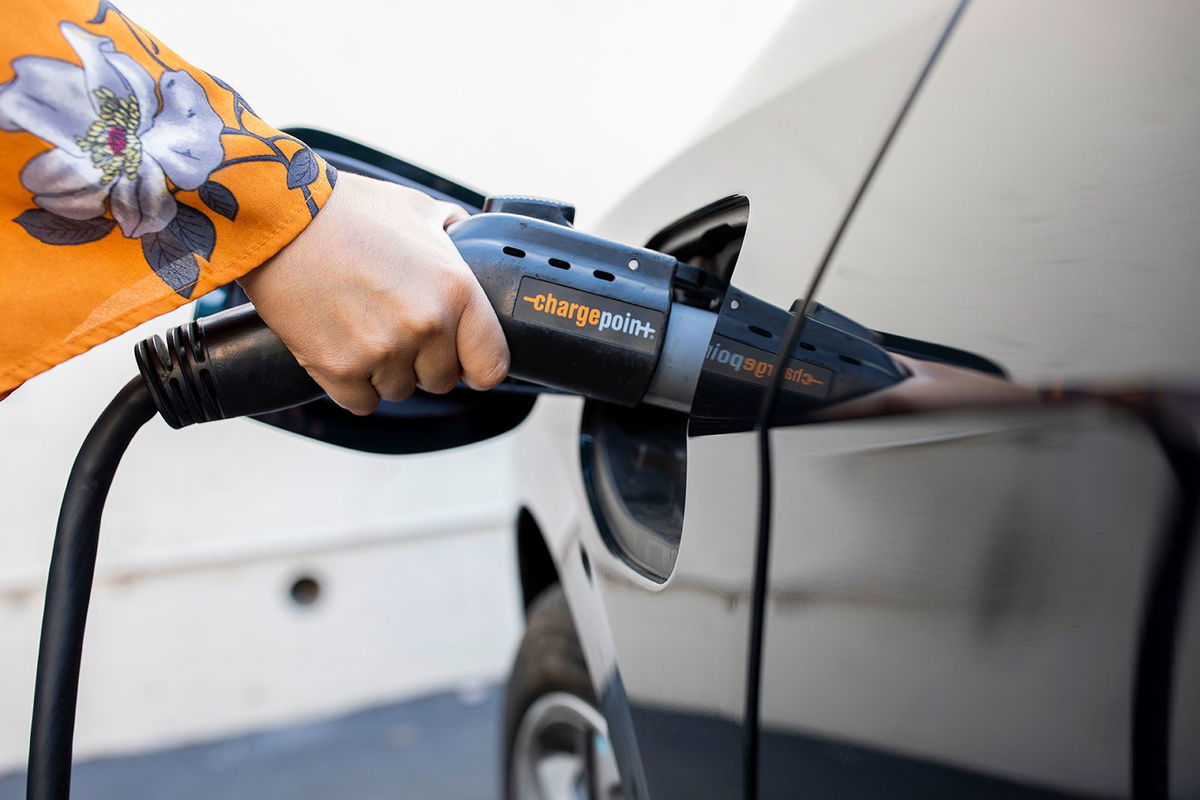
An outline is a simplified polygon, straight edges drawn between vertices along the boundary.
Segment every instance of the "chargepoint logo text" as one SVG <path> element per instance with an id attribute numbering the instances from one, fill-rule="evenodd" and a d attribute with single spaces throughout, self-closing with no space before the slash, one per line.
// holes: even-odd
<path id="1" fill-rule="evenodd" d="M 533 296 L 523 296 L 521 300 L 532 305 L 534 310 L 553 316 L 572 320 L 576 327 L 593 326 L 599 331 L 611 330 L 652 340 L 659 333 L 651 322 L 635 318 L 632 313 L 627 311 L 622 315 L 590 306 L 586 303 L 572 302 L 556 297 L 551 291 Z"/>
<path id="2" fill-rule="evenodd" d="M 666 316 L 656 310 L 526 276 L 521 282 L 516 299 L 513 316 L 517 319 L 652 353 L 656 351 L 658 338 Z"/>
<path id="3" fill-rule="evenodd" d="M 712 339 L 706 353 L 706 369 L 741 380 L 765 384 L 774 374 L 776 358 L 774 354 L 715 334 Z M 826 368 L 796 359 L 789 359 L 783 373 L 784 388 L 820 397 L 828 396 L 833 373 Z"/>

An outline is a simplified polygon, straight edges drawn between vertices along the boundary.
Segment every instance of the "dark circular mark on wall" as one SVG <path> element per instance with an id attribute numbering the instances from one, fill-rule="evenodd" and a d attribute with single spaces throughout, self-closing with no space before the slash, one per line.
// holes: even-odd
<path id="1" fill-rule="evenodd" d="M 309 575 L 303 575 L 296 578 L 291 585 L 289 592 L 291 598 L 298 606 L 312 606 L 319 598 L 321 591 L 321 586 L 317 579 Z"/>

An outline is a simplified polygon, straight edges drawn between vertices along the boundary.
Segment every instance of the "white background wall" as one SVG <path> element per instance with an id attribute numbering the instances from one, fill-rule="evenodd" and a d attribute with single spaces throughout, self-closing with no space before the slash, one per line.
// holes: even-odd
<path id="1" fill-rule="evenodd" d="M 106 517 L 85 657 L 77 742 L 80 755 L 134 750 L 286 722 L 502 675 L 519 632 L 520 618 L 508 528 L 512 514 L 510 449 L 506 439 L 453 452 L 401 459 L 346 452 L 242 420 L 175 433 L 156 421 L 138 437 L 118 474 Z M 725 94 L 795 0 L 607 2 L 564 0 L 425 2 L 289 2 L 124 0 L 123 9 L 194 63 L 235 84 L 265 118 L 279 125 L 310 124 L 358 138 L 487 191 L 546 194 L 575 201 L 581 226 L 598 219 L 630 186 L 679 146 Z M 0 770 L 20 764 L 25 752 L 42 589 L 59 498 L 75 450 L 97 412 L 133 371 L 132 342 L 187 317 L 179 311 L 30 382 L 0 407 Z M 316 605 L 301 608 L 287 598 L 288 585 L 300 573 L 318 576 L 324 590 Z"/>

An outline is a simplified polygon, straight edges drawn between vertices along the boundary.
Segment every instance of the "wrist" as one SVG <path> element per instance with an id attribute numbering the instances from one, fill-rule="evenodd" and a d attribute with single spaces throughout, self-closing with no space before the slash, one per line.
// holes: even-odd
<path id="1" fill-rule="evenodd" d="M 253 301 L 255 291 L 269 281 L 271 276 L 288 271 L 287 265 L 319 257 L 321 244 L 331 241 L 330 234 L 338 227 L 334 220 L 344 214 L 344 207 L 350 203 L 350 198 L 361 190 L 362 177 L 346 173 L 339 173 L 338 180 L 320 211 L 296 237 L 270 258 L 238 278 L 237 282 Z"/>

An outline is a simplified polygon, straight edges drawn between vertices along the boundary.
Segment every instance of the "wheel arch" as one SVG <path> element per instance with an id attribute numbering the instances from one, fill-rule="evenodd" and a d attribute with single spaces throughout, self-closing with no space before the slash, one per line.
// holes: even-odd
<path id="1" fill-rule="evenodd" d="M 561 581 L 541 528 L 530 510 L 525 505 L 518 510 L 515 528 L 517 561 L 523 609 L 527 614 L 531 604 L 544 590 Z"/>

